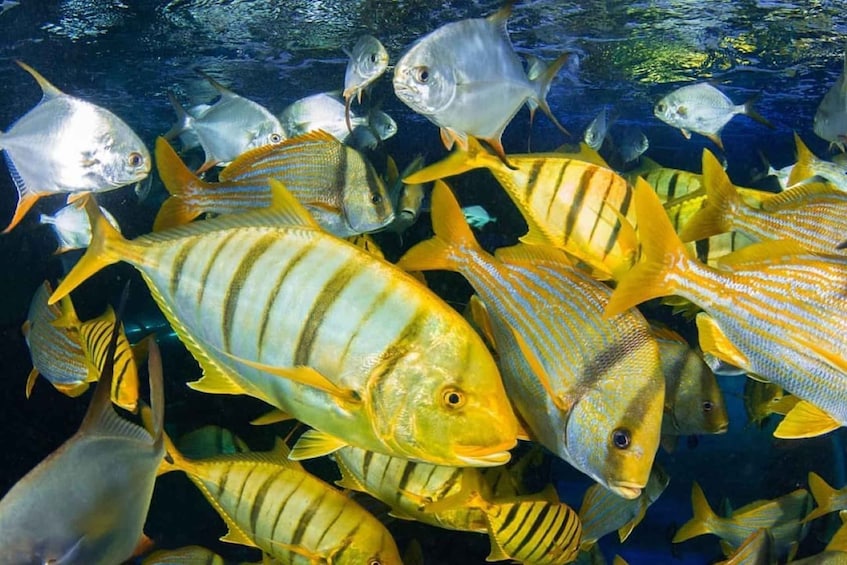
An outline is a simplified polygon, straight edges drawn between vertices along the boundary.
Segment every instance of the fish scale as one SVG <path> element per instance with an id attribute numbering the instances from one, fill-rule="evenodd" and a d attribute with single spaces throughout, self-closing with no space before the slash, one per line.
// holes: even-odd
<path id="1" fill-rule="evenodd" d="M 486 515 L 492 531 L 491 537 L 498 543 L 503 552 L 511 558 L 520 562 L 538 565 L 554 565 L 568 563 L 574 560 L 578 551 L 581 528 L 581 523 L 575 511 L 565 504 L 551 504 L 546 501 L 539 500 L 490 505 Z M 524 527 L 528 523 L 532 523 L 530 527 Z"/>

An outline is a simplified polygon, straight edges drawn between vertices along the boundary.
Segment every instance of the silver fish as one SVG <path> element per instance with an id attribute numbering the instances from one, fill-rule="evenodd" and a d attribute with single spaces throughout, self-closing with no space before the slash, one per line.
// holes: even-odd
<path id="1" fill-rule="evenodd" d="M 87 248 L 91 239 L 91 229 L 87 215 L 81 201 L 76 201 L 58 210 L 54 215 L 41 214 L 38 222 L 51 226 L 56 234 L 59 244 L 56 253 L 63 253 L 69 250 Z M 100 210 L 112 226 L 120 232 L 120 228 L 114 216 L 101 206 Z"/>
<path id="2" fill-rule="evenodd" d="M 38 199 L 46 195 L 61 193 L 104 192 L 140 181 L 149 174 L 151 163 L 150 155 L 143 143 L 127 124 L 108 110 L 62 92 L 29 66 L 19 61 L 18 65 L 31 74 L 43 91 L 42 99 L 37 105 L 15 122 L 7 132 L 0 132 L 0 150 L 5 151 L 5 158 L 18 192 L 18 203 L 13 218 L 3 233 L 7 233 L 16 226 Z"/>
<path id="3" fill-rule="evenodd" d="M 641 129 L 635 125 L 623 125 L 618 128 L 613 137 L 614 143 L 623 164 L 627 164 L 636 160 L 649 148 L 649 140 Z"/>
<path id="4" fill-rule="evenodd" d="M 362 35 L 350 51 L 346 51 L 350 59 L 346 68 L 343 95 L 345 102 L 345 113 L 348 129 L 352 131 L 352 125 L 350 119 L 350 104 L 355 96 L 360 104 L 365 89 L 383 74 L 388 67 L 389 57 L 385 48 L 378 39 L 370 35 Z"/>
<path id="5" fill-rule="evenodd" d="M 160 354 L 154 342 L 150 346 L 149 363 L 152 417 L 152 432 L 119 417 L 111 405 L 110 394 L 113 372 L 111 361 L 107 362 L 84 420 L 77 433 L 14 485 L 0 502 L 0 563 L 54 563 L 69 564 L 119 563 L 129 558 L 140 539 L 152 495 L 156 472 L 164 454 L 162 433 L 164 408 Z M 109 348 L 114 351 L 116 334 Z"/>
<path id="6" fill-rule="evenodd" d="M 596 150 L 599 150 L 605 139 L 609 129 L 616 119 L 617 115 L 610 106 L 604 106 L 595 118 L 593 119 L 584 132 L 583 139 L 588 146 Z"/>
<path id="7" fill-rule="evenodd" d="M 199 170 L 203 171 L 217 165 L 225 165 L 248 150 L 266 145 L 279 143 L 287 138 L 286 132 L 277 117 L 260 104 L 236 94 L 205 73 L 198 71 L 214 88 L 221 96 L 214 104 L 196 106 L 190 111 L 185 110 L 172 92 L 167 93 L 177 115 L 177 123 L 163 136 L 167 139 L 184 136 L 188 132 L 187 142 L 190 147 L 197 140 L 204 150 L 205 160 Z"/>
<path id="8" fill-rule="evenodd" d="M 533 80 L 529 79 L 510 41 L 506 25 L 512 7 L 508 2 L 502 9 L 486 18 L 467 19 L 446 24 L 420 39 L 403 55 L 396 65 L 393 82 L 396 95 L 407 105 L 440 127 L 442 140 L 449 150 L 456 141 L 463 149 L 467 149 L 467 134 L 485 140 L 505 162 L 506 158 L 501 141 L 502 132 L 523 104 L 530 101 L 542 110 L 562 130 L 566 132 L 552 114 L 545 98 L 550 82 L 570 55 L 563 55 L 549 65 L 545 72 Z"/>
<path id="9" fill-rule="evenodd" d="M 830 142 L 830 147 L 834 146 L 838 147 L 840 151 L 844 152 L 847 139 L 847 52 L 845 53 L 844 65 L 841 74 L 834 85 L 827 91 L 817 109 L 813 122 L 813 131 L 820 137 Z"/>
<path id="10" fill-rule="evenodd" d="M 723 128 L 735 115 L 743 114 L 771 128 L 774 126 L 753 108 L 753 99 L 737 106 L 722 92 L 709 83 L 698 83 L 679 88 L 662 98 L 654 107 L 654 115 L 665 123 L 680 129 L 686 138 L 690 139 L 691 131 L 707 137 L 723 150 L 720 133 Z"/>

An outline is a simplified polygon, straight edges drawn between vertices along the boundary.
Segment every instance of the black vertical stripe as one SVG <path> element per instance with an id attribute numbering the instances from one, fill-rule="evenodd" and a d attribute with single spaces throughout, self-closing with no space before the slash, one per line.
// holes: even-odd
<path id="1" fill-rule="evenodd" d="M 196 303 L 198 307 L 202 304 L 204 293 L 210 273 L 221 252 L 226 246 L 238 233 L 236 230 L 232 230 L 222 238 L 218 240 L 218 244 L 208 258 L 205 266 L 199 278 L 198 283 L 199 288 Z"/>
<path id="2" fill-rule="evenodd" d="M 320 508 L 323 501 L 330 491 L 322 490 L 321 494 L 315 501 L 311 503 L 300 517 L 295 528 L 294 533 L 291 539 L 291 545 L 297 546 L 301 544 L 302 540 L 306 533 L 312 520 Z"/>
<path id="3" fill-rule="evenodd" d="M 272 527 L 268 535 L 272 539 L 284 539 L 276 534 L 279 524 L 289 500 L 298 492 L 300 487 L 307 477 L 305 473 L 300 476 L 296 484 L 287 485 L 290 489 L 288 493 L 283 500 L 281 500 L 277 509 L 277 514 Z"/>
<path id="4" fill-rule="evenodd" d="M 538 177 L 545 161 L 542 159 L 534 159 L 528 172 L 526 184 L 524 188 L 525 198 L 528 204 L 530 200 L 538 181 Z"/>
<path id="5" fill-rule="evenodd" d="M 285 469 L 281 469 L 265 478 L 259 487 L 253 500 L 253 504 L 251 510 L 249 520 L 250 530 L 255 536 L 257 533 L 257 522 L 262 509 L 263 504 L 268 493 L 273 484 L 280 475 L 286 471 Z"/>
<path id="6" fill-rule="evenodd" d="M 223 470 L 222 474 L 218 480 L 216 498 L 220 498 L 225 490 L 226 486 L 232 466 L 232 463 L 226 463 Z"/>
<path id="7" fill-rule="evenodd" d="M 501 535 L 505 529 L 509 528 L 514 521 L 522 507 L 521 503 L 513 503 L 505 516 L 497 533 Z M 504 545 L 510 541 L 513 537 L 519 533 L 523 524 L 527 518 L 529 512 L 523 513 L 521 523 L 512 533 L 509 539 L 505 541 L 502 545 Z"/>
<path id="8" fill-rule="evenodd" d="M 580 177 L 576 191 L 570 205 L 566 219 L 563 242 L 567 242 L 569 240 L 581 211 L 586 194 L 591 188 L 591 183 L 594 175 L 597 169 L 593 167 L 586 167 Z M 550 209 L 548 207 L 547 215 L 549 218 Z"/>
<path id="9" fill-rule="evenodd" d="M 667 188 L 667 194 L 666 201 L 670 201 L 673 200 L 676 194 L 677 183 L 680 175 L 677 171 L 671 175 Z"/>
<path id="10" fill-rule="evenodd" d="M 171 298 L 175 297 L 183 274 L 184 267 L 190 253 L 194 246 L 195 239 L 187 239 L 182 241 L 182 245 L 177 252 L 173 262 L 173 266 L 170 273 L 170 278 L 169 291 Z"/>
<path id="11" fill-rule="evenodd" d="M 320 536 L 316 541 L 314 545 L 319 548 L 324 539 L 339 519 L 345 512 L 347 508 L 347 503 L 338 505 L 338 510 L 334 517 L 330 520 L 324 526 L 323 531 Z M 349 538 L 344 538 L 348 541 L 349 541 Z"/>
<path id="12" fill-rule="evenodd" d="M 367 482 L 368 473 L 371 462 L 373 458 L 374 453 L 369 450 L 365 450 L 363 460 L 362 475 L 364 480 Z"/>
<path id="13" fill-rule="evenodd" d="M 511 553 L 516 556 L 521 555 L 524 548 L 533 538 L 535 533 L 539 531 L 541 525 L 546 518 L 552 506 L 548 503 L 545 503 L 537 514 L 533 523 L 528 529 L 524 530 L 524 534 L 517 546 Z M 538 505 L 534 502 L 531 508 L 535 509 Z"/>

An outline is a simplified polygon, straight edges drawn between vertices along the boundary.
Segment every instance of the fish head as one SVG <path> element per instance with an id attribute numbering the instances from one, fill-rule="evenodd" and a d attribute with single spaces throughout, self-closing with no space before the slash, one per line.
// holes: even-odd
<path id="1" fill-rule="evenodd" d="M 374 519 L 363 522 L 354 535 L 345 541 L 343 562 L 367 565 L 403 565 L 399 550 L 394 539 L 385 526 L 381 523 Z"/>
<path id="2" fill-rule="evenodd" d="M 395 216 L 395 211 L 390 197 L 383 181 L 376 172 L 371 164 L 357 151 L 351 147 L 344 147 L 348 155 L 346 161 L 345 182 L 343 187 L 342 206 L 345 218 L 351 230 L 355 233 L 367 233 L 380 230 L 392 222 Z"/>
<path id="3" fill-rule="evenodd" d="M 98 137 L 98 143 L 90 147 L 83 155 L 84 166 L 89 176 L 99 177 L 109 186 L 115 188 L 141 181 L 150 173 L 152 161 L 148 150 L 139 137 L 124 123 L 119 118 L 114 117 L 116 121 L 109 121 Z"/>
<path id="4" fill-rule="evenodd" d="M 258 127 L 254 132 L 243 152 L 268 145 L 276 145 L 287 139 L 287 137 L 282 125 L 276 118 L 261 122 Z"/>
<path id="5" fill-rule="evenodd" d="M 378 110 L 373 110 L 369 116 L 369 120 L 370 128 L 378 135 L 380 140 L 385 140 L 395 135 L 398 130 L 397 124 L 393 118 L 385 112 Z"/>
<path id="6" fill-rule="evenodd" d="M 728 416 L 723 395 L 714 374 L 708 366 L 696 352 L 689 350 L 681 370 L 680 381 L 673 404 L 673 420 L 679 429 L 675 432 L 679 435 L 690 434 L 715 433 L 725 433 L 728 427 Z"/>
<path id="7" fill-rule="evenodd" d="M 658 101 L 655 105 L 653 110 L 654 114 L 657 118 L 670 125 L 677 125 L 681 123 L 685 123 L 688 117 L 688 110 L 686 105 L 671 93 Z"/>
<path id="8" fill-rule="evenodd" d="M 436 115 L 448 108 L 457 94 L 458 84 L 453 68 L 449 63 L 452 59 L 449 53 L 444 57 L 439 56 L 442 50 L 425 41 L 414 44 L 396 65 L 393 81 L 395 93 L 403 102 L 415 111 L 426 116 Z"/>
<path id="9" fill-rule="evenodd" d="M 384 73 L 388 66 L 389 58 L 387 51 L 378 39 L 368 34 L 360 38 L 353 48 L 345 74 L 345 80 L 344 97 L 350 96 L 355 92 L 362 89 Z"/>

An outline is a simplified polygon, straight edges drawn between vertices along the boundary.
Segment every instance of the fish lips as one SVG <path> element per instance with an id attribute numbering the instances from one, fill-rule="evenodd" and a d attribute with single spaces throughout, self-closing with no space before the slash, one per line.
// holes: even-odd
<path id="1" fill-rule="evenodd" d="M 638 498 L 641 494 L 645 485 L 640 485 L 635 483 L 623 482 L 619 482 L 611 483 L 611 482 L 606 485 L 608 489 L 623 498 L 630 500 Z"/>
<path id="2" fill-rule="evenodd" d="M 467 446 L 457 445 L 454 450 L 456 458 L 460 460 L 469 466 L 480 467 L 498 466 L 506 463 L 511 459 L 511 455 L 508 450 L 514 447 L 517 443 L 517 438 L 495 446 Z"/>

